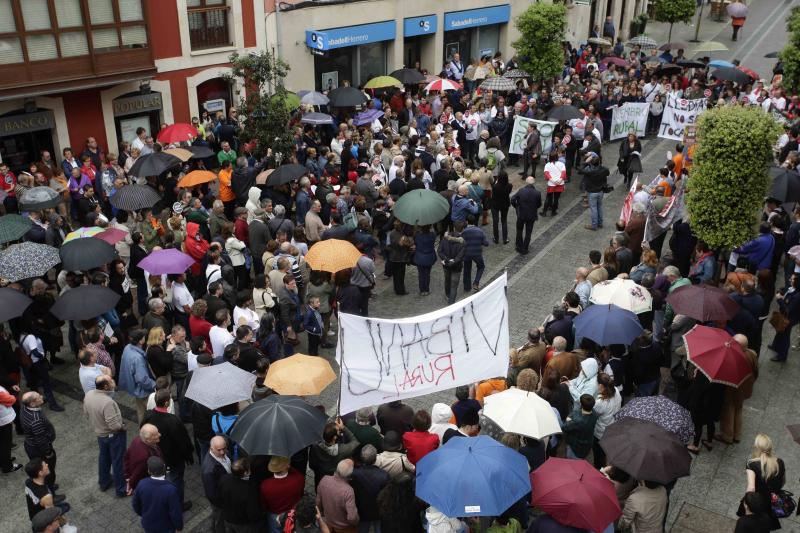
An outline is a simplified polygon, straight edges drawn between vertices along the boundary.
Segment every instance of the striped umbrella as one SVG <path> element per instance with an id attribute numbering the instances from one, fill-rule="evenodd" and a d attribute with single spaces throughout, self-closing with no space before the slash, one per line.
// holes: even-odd
<path id="1" fill-rule="evenodd" d="M 424 89 L 427 92 L 453 91 L 461 89 L 461 85 L 457 82 L 450 80 L 441 78 L 437 78 L 436 80 L 428 84 Z"/>
<path id="2" fill-rule="evenodd" d="M 0 278 L 12 282 L 43 276 L 53 267 L 61 262 L 58 249 L 47 245 L 30 242 L 10 245 L 4 252 L 0 253 Z"/>
<path id="3" fill-rule="evenodd" d="M 516 84 L 510 78 L 494 76 L 486 79 L 480 84 L 480 89 L 484 90 L 503 91 L 512 91 L 516 89 Z"/>
<path id="4" fill-rule="evenodd" d="M 519 79 L 530 78 L 530 74 L 522 69 L 511 69 L 504 73 L 503 77 L 511 79 Z"/>
<path id="5" fill-rule="evenodd" d="M 94 227 L 82 227 L 74 231 L 67 234 L 63 242 L 65 244 L 74 240 L 83 238 L 87 237 L 91 237 L 100 233 L 104 231 L 102 227 L 92 226 Z"/>
<path id="6" fill-rule="evenodd" d="M 658 43 L 653 39 L 645 35 L 640 35 L 630 39 L 627 43 L 629 47 L 633 47 L 638 45 L 642 50 L 654 49 L 658 47 Z"/>
<path id="7" fill-rule="evenodd" d="M 115 208 L 130 211 L 134 211 L 147 208 L 152 208 L 161 198 L 158 192 L 151 187 L 138 185 L 127 185 L 115 192 L 110 198 L 110 202 Z"/>
<path id="8" fill-rule="evenodd" d="M 31 227 L 32 223 L 30 219 L 17 214 L 10 214 L 0 217 L 0 244 L 2 244 L 18 240 L 24 236 Z"/>

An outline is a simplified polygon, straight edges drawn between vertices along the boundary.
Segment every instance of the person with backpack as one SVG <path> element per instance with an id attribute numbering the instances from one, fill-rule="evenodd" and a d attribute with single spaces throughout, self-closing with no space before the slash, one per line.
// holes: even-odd
<path id="1" fill-rule="evenodd" d="M 495 178 L 500 171 L 504 169 L 506 165 L 505 162 L 506 157 L 500 147 L 501 145 L 499 137 L 493 137 L 487 142 L 487 146 L 485 162 L 485 168 L 492 173 Z"/>
<path id="2" fill-rule="evenodd" d="M 449 305 L 455 303 L 457 296 L 457 291 L 463 266 L 466 247 L 464 239 L 461 234 L 466 224 L 464 220 L 459 220 L 454 222 L 454 231 L 445 233 L 439 244 L 437 254 L 440 260 L 444 270 L 445 282 L 445 293 Z"/>
<path id="3" fill-rule="evenodd" d="M 238 459 L 239 454 L 238 446 L 231 441 L 230 436 L 232 428 L 238 417 L 239 411 L 239 406 L 237 402 L 220 408 L 212 413 L 211 420 L 211 427 L 215 436 L 220 436 L 226 439 L 227 444 L 232 460 Z"/>

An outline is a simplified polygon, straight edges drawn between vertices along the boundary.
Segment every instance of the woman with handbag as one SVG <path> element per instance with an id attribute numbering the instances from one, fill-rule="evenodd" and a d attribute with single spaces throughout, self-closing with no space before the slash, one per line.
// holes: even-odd
<path id="1" fill-rule="evenodd" d="M 791 332 L 794 326 L 800 322 L 800 292 L 797 287 L 800 287 L 800 280 L 797 275 L 793 275 L 790 282 L 790 288 L 785 294 L 777 293 L 776 298 L 779 308 L 779 312 L 789 321 L 783 320 L 779 321 L 774 316 L 770 319 L 770 323 L 778 327 L 784 326 L 781 330 L 776 333 L 771 347 L 777 354 L 769 360 L 776 362 L 785 362 L 787 358 L 790 344 Z"/>
<path id="2" fill-rule="evenodd" d="M 791 497 L 791 493 L 786 493 L 782 489 L 785 483 L 785 466 L 783 460 L 774 455 L 772 442 L 769 436 L 759 433 L 755 438 L 752 455 L 746 464 L 747 486 L 747 492 L 758 492 L 768 503 L 768 513 L 771 518 L 771 530 L 781 529 L 780 523 L 775 512 L 775 504 L 788 499 L 784 503 L 785 509 L 791 507 L 791 512 L 796 504 Z M 744 512 L 741 502 L 737 513 L 740 517 Z"/>
<path id="3" fill-rule="evenodd" d="M 621 144 L 619 150 L 619 157 L 617 165 L 620 173 L 625 176 L 625 186 L 629 187 L 634 174 L 642 172 L 641 158 L 642 146 L 635 133 L 632 132 L 628 134 L 626 141 Z"/>

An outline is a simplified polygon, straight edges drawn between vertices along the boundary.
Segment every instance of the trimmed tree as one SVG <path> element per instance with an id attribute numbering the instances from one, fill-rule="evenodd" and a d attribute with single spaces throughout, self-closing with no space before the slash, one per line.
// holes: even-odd
<path id="1" fill-rule="evenodd" d="M 654 6 L 655 20 L 670 24 L 668 42 L 671 41 L 671 35 L 674 23 L 682 22 L 686 23 L 690 22 L 696 11 L 696 0 L 656 0 Z"/>
<path id="2" fill-rule="evenodd" d="M 773 158 L 773 147 L 781 129 L 774 119 L 759 108 L 748 108 L 737 106 L 726 106 L 705 111 L 698 120 L 697 147 L 694 154 L 694 162 L 688 184 L 687 203 L 691 227 L 695 234 L 714 248 L 733 248 L 742 244 L 752 237 L 770 181 L 767 168 Z"/>
<path id="3" fill-rule="evenodd" d="M 242 130 L 239 137 L 245 142 L 254 142 L 254 155 L 259 158 L 269 156 L 272 164 L 277 164 L 290 156 L 293 143 L 292 135 L 287 125 L 290 119 L 290 106 L 286 99 L 293 95 L 284 88 L 283 81 L 290 68 L 288 64 L 275 57 L 268 50 L 244 55 L 235 54 L 231 55 L 231 74 L 227 77 L 231 82 L 235 79 L 244 80 L 245 96 L 241 97 L 237 107 L 238 114 L 242 121 Z"/>
<path id="4" fill-rule="evenodd" d="M 520 67 L 531 75 L 534 80 L 544 80 L 552 78 L 561 73 L 564 63 L 564 53 L 562 47 L 565 33 L 566 21 L 566 8 L 563 4 L 533 3 L 515 20 L 515 25 L 520 33 L 520 38 L 512 44 L 517 53 Z"/>
<path id="5" fill-rule="evenodd" d="M 794 7 L 790 15 L 787 20 L 788 42 L 779 54 L 780 59 L 783 65 L 783 86 L 793 91 L 800 90 L 800 7 Z"/>

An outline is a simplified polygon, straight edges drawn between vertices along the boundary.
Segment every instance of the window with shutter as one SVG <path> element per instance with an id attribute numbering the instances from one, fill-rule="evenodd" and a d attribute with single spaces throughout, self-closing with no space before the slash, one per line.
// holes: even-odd
<path id="1" fill-rule="evenodd" d="M 112 0 L 88 0 L 90 19 L 92 24 L 107 24 L 115 22 Z M 128 0 L 123 0 L 124 2 Z"/>
<path id="2" fill-rule="evenodd" d="M 57 24 L 61 28 L 76 27 L 83 26 L 83 20 L 81 10 L 81 4 L 80 0 L 59 0 L 54 3 L 55 4 Z"/>
<path id="3" fill-rule="evenodd" d="M 12 8 L 11 4 L 11 0 L 0 0 L 0 33 L 10 33 L 16 31 L 16 27 Z"/>
<path id="4" fill-rule="evenodd" d="M 116 28 L 109 29 L 93 29 L 92 34 L 93 50 L 97 53 L 112 51 L 118 49 L 119 47 L 118 37 Z"/>
<path id="5" fill-rule="evenodd" d="M 24 61 L 21 44 L 19 38 L 4 38 L 0 40 L 0 54 L 3 58 L 3 61 L 10 64 L 21 63 Z"/>
<path id="6" fill-rule="evenodd" d="M 59 39 L 62 57 L 73 57 L 85 55 L 88 55 L 88 45 L 85 32 L 68 32 L 59 34 Z"/>
<path id="7" fill-rule="evenodd" d="M 142 0 L 121 0 L 118 2 L 119 6 L 119 10 L 120 20 L 123 22 L 139 21 L 143 19 Z"/>
<path id="8" fill-rule="evenodd" d="M 27 36 L 26 41 L 29 59 L 31 61 L 51 60 L 56 59 L 58 55 L 55 38 L 54 34 L 46 34 L 44 35 L 37 35 Z"/>
<path id="9" fill-rule="evenodd" d="M 140 48 L 146 46 L 147 42 L 147 36 L 145 26 L 130 26 L 121 28 L 122 44 L 123 47 L 132 48 Z"/>
<path id="10" fill-rule="evenodd" d="M 26 32 L 27 31 L 43 30 L 51 28 L 51 23 L 47 0 L 26 0 L 20 3 Z"/>

